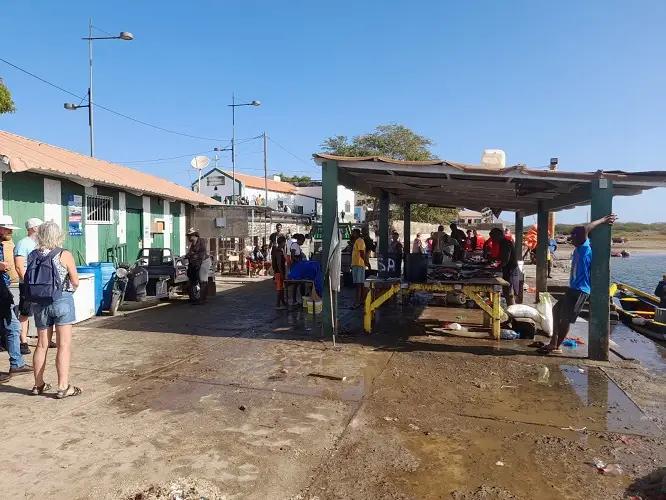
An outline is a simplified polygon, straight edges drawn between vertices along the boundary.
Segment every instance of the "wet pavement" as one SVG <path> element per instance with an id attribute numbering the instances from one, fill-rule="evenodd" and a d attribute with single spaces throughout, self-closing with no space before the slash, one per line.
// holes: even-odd
<path id="1" fill-rule="evenodd" d="M 451 337 L 427 328 L 417 320 L 423 310 L 393 303 L 380 310 L 374 335 L 361 334 L 361 312 L 349 309 L 353 299 L 347 290 L 340 297 L 341 326 L 337 346 L 322 338 L 320 322 L 300 309 L 287 313 L 273 310 L 274 293 L 271 280 L 220 284 L 218 297 L 196 307 L 180 303 L 134 312 L 118 318 L 99 318 L 75 328 L 71 381 L 82 387 L 83 395 L 59 401 L 49 397 L 28 397 L 32 377 L 17 377 L 0 388 L 0 414 L 4 422 L 2 437 L 6 472 L 0 479 L 5 498 L 125 499 L 154 485 L 163 486 L 180 477 L 205 480 L 219 488 L 219 498 L 286 499 L 559 498 L 622 498 L 644 487 L 638 482 L 666 463 L 663 428 L 666 409 L 665 379 L 633 362 L 591 363 L 570 356 L 540 358 L 523 342 Z M 622 476 L 608 477 L 590 465 L 596 459 L 623 466 Z M 47 381 L 56 382 L 52 355 L 47 368 Z"/>

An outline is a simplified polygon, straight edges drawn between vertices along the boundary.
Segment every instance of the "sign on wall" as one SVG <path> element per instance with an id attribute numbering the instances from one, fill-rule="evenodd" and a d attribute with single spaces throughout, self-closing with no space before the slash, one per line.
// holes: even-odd
<path id="1" fill-rule="evenodd" d="M 68 228 L 69 236 L 82 236 L 82 196 L 78 195 L 70 195 L 68 199 Z"/>

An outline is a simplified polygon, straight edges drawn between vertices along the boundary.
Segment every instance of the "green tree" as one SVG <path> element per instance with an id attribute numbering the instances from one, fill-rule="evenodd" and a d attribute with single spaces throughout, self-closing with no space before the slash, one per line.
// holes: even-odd
<path id="1" fill-rule="evenodd" d="M 424 161 L 437 159 L 430 149 L 435 143 L 429 138 L 418 134 L 405 126 L 393 123 L 377 126 L 374 132 L 355 136 L 350 139 L 347 135 L 336 135 L 328 138 L 320 145 L 324 153 L 342 156 L 356 157 L 379 156 L 396 160 L 415 161 Z M 431 207 L 424 204 L 412 204 L 412 221 L 418 222 L 441 223 L 446 225 L 448 221 L 457 219 L 457 209 Z M 391 218 L 396 219 L 402 219 L 402 208 L 391 209 Z M 377 203 L 374 199 L 373 204 L 375 214 L 377 211 Z"/>
<path id="2" fill-rule="evenodd" d="M 9 90 L 5 85 L 1 77 L 0 78 L 0 114 L 11 113 L 15 113 L 16 109 Z"/>
<path id="3" fill-rule="evenodd" d="M 283 182 L 293 183 L 296 182 L 312 182 L 312 181 L 311 177 L 307 176 L 300 176 L 296 175 L 292 176 L 287 175 L 282 172 L 278 174 Z"/>

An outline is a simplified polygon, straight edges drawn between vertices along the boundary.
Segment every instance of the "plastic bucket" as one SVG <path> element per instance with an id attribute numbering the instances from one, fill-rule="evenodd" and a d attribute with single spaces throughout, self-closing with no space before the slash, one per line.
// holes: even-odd
<path id="1" fill-rule="evenodd" d="M 307 308 L 308 314 L 319 314 L 322 312 L 323 302 L 320 300 L 307 300 Z"/>

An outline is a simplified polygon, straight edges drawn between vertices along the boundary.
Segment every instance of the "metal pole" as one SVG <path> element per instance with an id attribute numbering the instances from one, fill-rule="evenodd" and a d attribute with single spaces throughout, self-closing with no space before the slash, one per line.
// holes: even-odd
<path id="1" fill-rule="evenodd" d="M 198 191 L 197 191 L 200 195 L 201 191 L 201 175 L 202 169 L 200 168 L 197 170 L 199 171 L 198 176 Z"/>
<path id="2" fill-rule="evenodd" d="M 235 95 L 233 92 L 232 95 L 232 149 L 232 205 L 236 205 L 235 192 L 236 183 L 235 170 Z"/>
<path id="3" fill-rule="evenodd" d="M 93 60 L 92 37 L 93 31 L 92 18 L 90 18 L 89 23 L 89 96 L 89 118 L 90 140 L 90 156 L 94 158 L 94 131 L 93 108 Z"/>
<path id="4" fill-rule="evenodd" d="M 265 132 L 263 134 L 264 151 L 263 149 L 264 157 L 264 168 L 265 200 L 265 206 L 268 206 L 268 198 L 267 175 L 267 136 Z"/>

